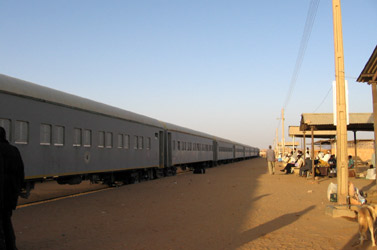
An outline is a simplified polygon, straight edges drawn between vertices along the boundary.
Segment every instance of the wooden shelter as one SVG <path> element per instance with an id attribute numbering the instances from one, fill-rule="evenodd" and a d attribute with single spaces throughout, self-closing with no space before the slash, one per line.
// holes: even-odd
<path id="1" fill-rule="evenodd" d="M 331 130 L 336 132 L 336 127 L 334 124 L 334 120 L 333 113 L 305 113 L 301 115 L 300 127 L 300 131 L 311 131 L 311 137 L 314 142 L 314 132 L 317 131 L 331 131 Z M 373 131 L 374 127 L 373 114 L 371 113 L 350 113 L 347 128 L 348 131 L 354 131 L 355 153 L 355 157 L 357 157 L 357 149 L 356 142 L 357 144 L 356 133 L 358 131 Z M 314 144 L 312 144 L 312 159 L 314 159 Z"/>
<path id="2" fill-rule="evenodd" d="M 289 126 L 289 136 L 290 136 L 294 138 L 303 138 L 304 142 L 302 148 L 303 152 L 305 150 L 306 146 L 306 138 L 307 136 L 311 136 L 312 135 L 308 133 L 307 134 L 305 130 L 300 131 L 300 126 Z M 330 130 L 314 130 L 313 133 L 313 138 L 320 139 L 332 139 L 336 137 L 336 131 Z M 312 143 L 313 145 L 313 140 Z"/>
<path id="3" fill-rule="evenodd" d="M 377 124 L 377 71 L 377 45 L 357 80 L 359 82 L 365 82 L 371 85 L 373 102 L 373 119 L 375 124 Z M 377 127 L 374 127 L 374 137 L 375 141 L 374 145 L 375 151 L 375 159 L 377 159 L 377 145 L 376 141 L 377 137 Z"/>

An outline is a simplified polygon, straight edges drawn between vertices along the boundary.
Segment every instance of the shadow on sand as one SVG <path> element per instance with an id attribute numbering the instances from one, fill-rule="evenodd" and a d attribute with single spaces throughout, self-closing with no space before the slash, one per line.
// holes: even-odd
<path id="1" fill-rule="evenodd" d="M 296 221 L 303 215 L 307 213 L 311 210 L 315 208 L 315 206 L 313 205 L 301 211 L 296 212 L 283 215 L 275 219 L 260 225 L 256 227 L 242 233 L 237 243 L 237 247 L 239 247 L 254 240 L 258 238 L 266 235 L 270 233 L 286 226 Z"/>

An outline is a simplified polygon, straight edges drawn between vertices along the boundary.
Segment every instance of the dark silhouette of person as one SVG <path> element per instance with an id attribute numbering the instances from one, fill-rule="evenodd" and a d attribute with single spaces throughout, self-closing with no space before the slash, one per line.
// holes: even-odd
<path id="1" fill-rule="evenodd" d="M 2 228 L 4 232 L 6 248 L 8 250 L 16 250 L 16 239 L 11 220 L 12 212 L 16 209 L 18 197 L 21 192 L 24 181 L 24 167 L 22 159 L 19 150 L 14 146 L 10 145 L 6 138 L 6 133 L 4 128 L 0 127 L 0 154 L 2 155 L 3 161 L 4 182 L 3 187 L 3 193 L 2 193 L 4 201 L 3 206 L 1 217 L 2 223 Z"/>
<path id="2" fill-rule="evenodd" d="M 4 161 L 2 156 L 0 153 L 0 213 L 1 215 L 4 208 Z M 2 216 L 0 216 L 0 249 L 6 249 L 5 240 L 5 238 L 2 221 Z"/>

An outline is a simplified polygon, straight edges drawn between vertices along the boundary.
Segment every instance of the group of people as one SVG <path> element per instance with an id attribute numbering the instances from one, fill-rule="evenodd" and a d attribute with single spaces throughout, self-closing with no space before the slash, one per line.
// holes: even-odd
<path id="1" fill-rule="evenodd" d="M 312 172 L 312 161 L 308 147 L 305 154 L 300 150 L 295 149 L 283 157 L 279 156 L 279 161 L 281 157 L 281 160 L 286 166 L 280 171 L 285 172 L 285 174 L 289 174 L 293 173 L 295 168 L 299 170 L 299 176 L 306 176 L 307 171 Z M 336 164 L 337 164 L 335 155 L 328 151 L 325 153 L 320 150 L 314 160 L 315 170 L 315 175 L 320 175 L 318 167 L 321 166 L 329 167 L 331 173 L 336 173 Z M 266 156 L 268 164 L 269 174 L 275 174 L 275 169 L 274 165 L 276 160 L 275 157 L 275 153 L 270 145 L 266 153 Z M 350 154 L 348 157 L 348 168 L 352 170 L 355 166 L 355 162 Z"/>
<path id="2" fill-rule="evenodd" d="M 19 150 L 14 146 L 10 145 L 6 138 L 6 133 L 4 128 L 0 127 L 0 210 L 1 214 L 0 219 L 0 249 L 9 250 L 13 250 L 17 249 L 15 235 L 11 220 L 12 212 L 16 209 L 18 198 L 24 183 L 24 165 Z"/>
<path id="3" fill-rule="evenodd" d="M 299 176 L 305 176 L 305 175 L 308 171 L 311 172 L 312 170 L 312 163 L 310 159 L 309 152 L 307 151 L 304 156 L 303 152 L 299 149 L 297 152 L 295 148 L 294 150 L 289 153 L 291 154 L 286 154 L 285 157 L 281 160 L 286 164 L 284 168 L 285 169 L 279 170 L 286 173 L 284 174 L 289 174 L 293 173 L 295 168 L 300 170 L 299 171 Z"/>
<path id="4" fill-rule="evenodd" d="M 309 156 L 308 158 L 309 152 L 306 152 L 306 156 L 305 154 L 306 159 L 304 159 L 302 151 L 298 150 L 298 151 L 295 150 L 290 153 L 292 154 L 288 154 L 282 159 L 285 164 L 286 164 L 284 168 L 285 169 L 279 170 L 286 173 L 284 174 L 289 174 L 293 173 L 293 168 L 298 168 L 299 170 L 299 175 L 301 176 L 305 176 L 306 171 L 311 171 L 312 167 L 312 164 Z M 266 157 L 268 164 L 269 173 L 273 175 L 274 173 L 275 175 L 275 162 L 276 160 L 274 151 L 270 145 L 268 150 L 266 152 Z"/>

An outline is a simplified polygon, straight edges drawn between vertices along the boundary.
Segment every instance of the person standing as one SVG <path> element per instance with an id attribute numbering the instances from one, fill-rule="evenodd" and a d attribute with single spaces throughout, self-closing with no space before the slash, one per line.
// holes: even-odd
<path id="1" fill-rule="evenodd" d="M 275 154 L 274 149 L 273 151 L 271 145 L 269 145 L 269 149 L 266 152 L 266 158 L 267 160 L 269 173 L 272 175 L 274 175 L 275 171 Z"/>
<path id="2" fill-rule="evenodd" d="M 19 193 L 20 195 L 24 180 L 24 167 L 22 159 L 19 150 L 14 146 L 10 145 L 6 138 L 6 133 L 4 128 L 0 127 L 0 153 L 3 159 L 3 166 L 4 177 L 3 194 L 4 203 L 2 208 L 1 215 L 2 228 L 4 232 L 6 249 L 9 250 L 16 250 L 16 239 L 11 220 L 12 212 L 16 209 Z"/>

